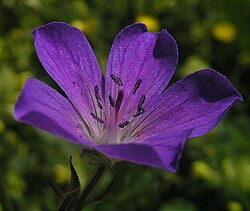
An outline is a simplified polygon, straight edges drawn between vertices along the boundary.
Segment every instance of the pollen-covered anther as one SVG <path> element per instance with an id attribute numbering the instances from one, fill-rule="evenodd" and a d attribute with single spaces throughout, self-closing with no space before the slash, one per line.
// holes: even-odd
<path id="1" fill-rule="evenodd" d="M 141 79 L 138 79 L 133 89 L 132 94 L 134 95 L 138 89 L 142 81 Z"/>
<path id="2" fill-rule="evenodd" d="M 120 78 L 119 78 L 113 74 L 110 75 L 110 76 L 115 83 L 119 86 L 122 86 L 123 84 L 123 83 Z"/>
<path id="3" fill-rule="evenodd" d="M 129 121 L 126 121 L 118 125 L 120 128 L 123 128 L 129 124 Z"/>
<path id="4" fill-rule="evenodd" d="M 106 122 L 100 118 L 93 113 L 90 113 L 91 116 L 100 123 L 102 124 Z"/>

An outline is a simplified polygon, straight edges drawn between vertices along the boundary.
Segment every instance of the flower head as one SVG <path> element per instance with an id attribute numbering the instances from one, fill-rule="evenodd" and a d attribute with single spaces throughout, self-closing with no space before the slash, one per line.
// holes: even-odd
<path id="1" fill-rule="evenodd" d="M 189 138 L 203 135 L 216 126 L 231 106 L 243 100 L 239 93 L 225 77 L 213 70 L 207 69 L 194 73 L 179 81 L 166 90 L 165 88 L 174 73 L 178 57 L 178 52 L 176 43 L 172 36 L 165 30 L 157 33 L 149 33 L 145 25 L 137 23 L 127 27 L 118 34 L 111 48 L 108 60 L 105 80 L 95 56 L 85 36 L 77 29 L 65 23 L 54 22 L 38 28 L 33 31 L 37 54 L 43 66 L 47 72 L 63 90 L 67 97 L 63 96 L 42 82 L 35 79 L 28 79 L 16 105 L 14 115 L 17 120 L 42 129 L 76 143 L 93 148 L 106 155 L 113 158 L 161 168 L 172 172 L 176 171 L 185 142 Z"/>

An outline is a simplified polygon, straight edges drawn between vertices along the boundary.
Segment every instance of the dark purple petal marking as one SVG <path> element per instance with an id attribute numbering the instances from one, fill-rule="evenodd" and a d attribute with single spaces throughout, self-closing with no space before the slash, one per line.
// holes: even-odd
<path id="1" fill-rule="evenodd" d="M 142 95 L 140 99 L 139 103 L 137 107 L 137 111 L 140 111 L 142 108 L 143 103 L 144 104 L 146 96 L 144 95 Z"/>
<path id="2" fill-rule="evenodd" d="M 139 87 L 142 81 L 140 78 L 139 81 L 138 79 L 133 89 L 132 94 L 134 95 Z"/>
<path id="3" fill-rule="evenodd" d="M 109 98 L 110 105 L 113 107 L 114 107 L 114 100 L 110 94 L 108 98 Z"/>
<path id="4" fill-rule="evenodd" d="M 140 115 L 144 113 L 146 111 L 142 108 L 138 111 L 137 112 L 137 113 L 132 116 L 135 117 Z"/>
<path id="5" fill-rule="evenodd" d="M 110 75 L 110 76 L 115 83 L 119 86 L 122 86 L 123 84 L 123 83 L 120 78 L 119 78 L 113 74 Z"/>
<path id="6" fill-rule="evenodd" d="M 90 113 L 91 116 L 100 123 L 103 124 L 105 121 L 98 117 L 93 113 Z"/>
<path id="7" fill-rule="evenodd" d="M 101 100 L 99 94 L 99 89 L 98 85 L 95 85 L 94 92 L 95 90 L 95 95 L 97 102 L 98 107 L 101 109 L 103 109 L 103 107 L 101 103 Z"/>
<path id="8" fill-rule="evenodd" d="M 123 128 L 129 124 L 129 121 L 126 121 L 118 125 L 120 128 Z"/>

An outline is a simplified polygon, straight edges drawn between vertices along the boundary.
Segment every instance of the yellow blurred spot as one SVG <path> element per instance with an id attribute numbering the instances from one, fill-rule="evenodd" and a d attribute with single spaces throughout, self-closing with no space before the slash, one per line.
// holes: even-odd
<path id="1" fill-rule="evenodd" d="M 242 211 L 243 209 L 242 205 L 237 201 L 229 201 L 228 206 L 228 210 L 231 211 Z"/>
<path id="2" fill-rule="evenodd" d="M 147 27 L 149 31 L 154 32 L 159 31 L 159 23 L 157 19 L 151 16 L 145 15 L 140 15 L 142 16 L 138 16 L 136 19 L 136 22 L 138 22 L 146 24 Z"/>
<path id="3" fill-rule="evenodd" d="M 230 43 L 230 42 L 234 41 L 237 35 L 237 30 L 235 26 L 231 23 L 225 22 L 219 22 L 221 23 L 216 23 L 212 28 L 212 34 L 216 40 L 226 43 Z"/>
<path id="4" fill-rule="evenodd" d="M 80 30 L 84 33 L 87 34 L 91 34 L 94 30 L 95 26 L 95 22 L 94 19 L 80 20 L 79 18 L 78 20 L 74 20 L 71 24 Z"/>
<path id="5" fill-rule="evenodd" d="M 58 164 L 54 166 L 53 169 L 53 176 L 55 180 L 56 183 L 61 184 L 66 183 L 68 180 L 70 176 L 70 173 L 67 167 L 61 164 Z"/>
<path id="6" fill-rule="evenodd" d="M 202 179 L 210 183 L 211 184 L 215 185 L 219 184 L 219 179 L 220 181 L 219 175 L 206 163 L 202 161 L 194 161 L 192 165 L 192 172 L 194 176 L 194 177 Z"/>

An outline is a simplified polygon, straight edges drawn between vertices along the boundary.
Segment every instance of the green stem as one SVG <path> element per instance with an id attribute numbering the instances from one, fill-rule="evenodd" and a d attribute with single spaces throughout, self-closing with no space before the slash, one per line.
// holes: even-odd
<path id="1" fill-rule="evenodd" d="M 95 174 L 92 179 L 86 187 L 82 194 L 81 195 L 79 199 L 77 204 L 76 211 L 80 211 L 83 207 L 84 208 L 86 201 L 91 192 L 93 191 L 100 180 L 104 172 L 106 167 L 105 165 L 100 165 L 102 166 L 99 166 Z"/>

